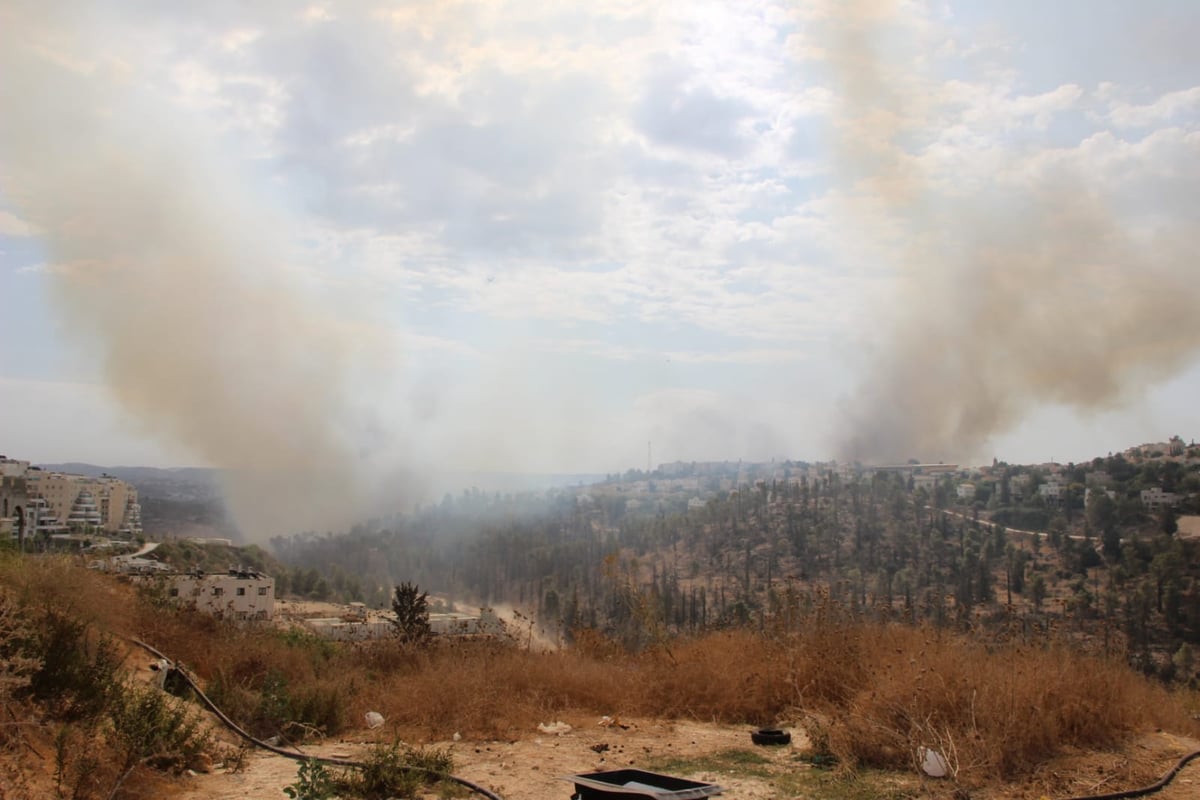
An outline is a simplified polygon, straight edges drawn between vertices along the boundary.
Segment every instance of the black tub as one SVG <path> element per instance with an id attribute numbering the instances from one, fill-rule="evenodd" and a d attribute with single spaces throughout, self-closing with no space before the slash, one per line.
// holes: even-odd
<path id="1" fill-rule="evenodd" d="M 561 779 L 573 782 L 575 786 L 574 798 L 578 800 L 645 800 L 650 797 L 656 800 L 694 800 L 721 794 L 724 789 L 715 784 L 696 781 L 635 769 L 616 770 L 565 776 Z"/>

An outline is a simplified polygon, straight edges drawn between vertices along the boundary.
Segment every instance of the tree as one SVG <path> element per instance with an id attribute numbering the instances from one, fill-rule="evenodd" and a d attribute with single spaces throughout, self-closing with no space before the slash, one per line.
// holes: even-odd
<path id="1" fill-rule="evenodd" d="M 421 644 L 431 637 L 432 631 L 429 621 L 428 600 L 428 593 L 420 591 L 416 584 L 406 582 L 394 587 L 392 608 L 396 616 L 394 623 L 398 637 L 404 643 Z"/>
<path id="2" fill-rule="evenodd" d="M 1034 605 L 1035 609 L 1040 610 L 1047 594 L 1047 587 L 1044 578 L 1040 575 L 1035 575 L 1030 582 L 1030 588 L 1031 598 Z"/>

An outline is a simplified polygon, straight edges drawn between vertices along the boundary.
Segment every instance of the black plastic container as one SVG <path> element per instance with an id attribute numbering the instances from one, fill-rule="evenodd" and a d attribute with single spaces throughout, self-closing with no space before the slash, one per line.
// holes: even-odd
<path id="1" fill-rule="evenodd" d="M 724 790 L 719 785 L 691 780 L 635 769 L 616 770 L 564 776 L 563 780 L 572 781 L 576 787 L 573 797 L 579 800 L 662 800 L 694 800 L 721 794 Z"/>

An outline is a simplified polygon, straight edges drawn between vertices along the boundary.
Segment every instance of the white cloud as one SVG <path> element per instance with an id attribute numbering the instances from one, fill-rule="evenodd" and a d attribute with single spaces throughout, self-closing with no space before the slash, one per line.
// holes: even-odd
<path id="1" fill-rule="evenodd" d="M 1200 111 L 1200 85 L 1186 89 L 1165 93 L 1149 104 L 1114 103 L 1108 115 L 1109 120 L 1118 128 L 1142 128 L 1157 124 L 1177 122 L 1179 118 Z"/>
<path id="2" fill-rule="evenodd" d="M 35 226 L 11 212 L 0 209 L 0 236 L 19 237 L 27 237 L 39 235 L 41 231 Z"/>

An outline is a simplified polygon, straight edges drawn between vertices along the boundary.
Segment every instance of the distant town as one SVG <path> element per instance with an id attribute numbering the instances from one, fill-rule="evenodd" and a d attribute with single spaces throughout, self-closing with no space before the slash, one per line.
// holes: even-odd
<path id="1" fill-rule="evenodd" d="M 1116 486 L 1120 479 L 1104 468 L 1103 457 L 1080 465 L 1054 462 L 1015 466 L 997 461 L 985 466 L 966 467 L 950 463 L 921 463 L 914 459 L 902 464 L 880 465 L 840 462 L 771 461 L 767 462 L 720 461 L 663 463 L 652 470 L 631 469 L 590 484 L 552 486 L 539 492 L 572 492 L 584 506 L 609 495 L 624 499 L 624 511 L 702 509 L 714 496 L 761 484 L 794 485 L 835 479 L 845 484 L 885 475 L 898 476 L 912 493 L 923 492 L 930 497 L 950 494 L 949 502 L 984 509 L 1036 497 L 1045 508 L 1087 508 L 1100 493 L 1114 501 L 1136 499 L 1150 515 L 1172 509 L 1186 515 L 1200 513 L 1200 487 L 1179 479 L 1200 463 L 1200 446 L 1175 435 L 1168 440 L 1132 446 L 1116 455 L 1130 464 L 1153 460 L 1178 466 L 1167 470 L 1155 485 L 1138 485 L 1135 497 L 1118 497 Z M 144 537 L 139 490 L 132 482 L 105 473 L 84 475 L 34 465 L 29 461 L 0 456 L 0 534 L 31 548 L 83 549 L 107 546 L 108 541 L 133 541 Z M 150 530 L 150 539 L 181 535 L 178 531 Z M 187 537 L 233 544 L 231 537 Z M 169 473 L 165 470 L 139 470 L 139 474 Z"/>

